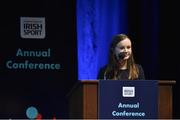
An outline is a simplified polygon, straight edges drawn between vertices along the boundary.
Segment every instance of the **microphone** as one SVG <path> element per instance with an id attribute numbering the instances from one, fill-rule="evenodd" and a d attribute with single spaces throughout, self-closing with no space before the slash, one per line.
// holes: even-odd
<path id="1" fill-rule="evenodd" d="M 124 53 L 119 53 L 117 57 L 118 60 L 120 60 L 124 59 L 125 55 Z"/>

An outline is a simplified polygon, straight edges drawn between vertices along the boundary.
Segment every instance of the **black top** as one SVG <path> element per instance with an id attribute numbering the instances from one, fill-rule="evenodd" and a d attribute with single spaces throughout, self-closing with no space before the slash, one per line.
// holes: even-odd
<path id="1" fill-rule="evenodd" d="M 123 70 L 120 70 L 119 69 L 117 78 L 120 80 L 128 80 L 129 72 L 129 70 L 127 69 Z M 144 80 L 145 78 L 144 71 L 141 65 L 137 64 L 136 64 L 139 70 L 139 74 L 137 79 L 140 80 Z M 106 79 L 104 74 L 107 66 L 103 66 L 105 67 L 102 67 L 99 71 L 97 78 L 98 79 Z"/>

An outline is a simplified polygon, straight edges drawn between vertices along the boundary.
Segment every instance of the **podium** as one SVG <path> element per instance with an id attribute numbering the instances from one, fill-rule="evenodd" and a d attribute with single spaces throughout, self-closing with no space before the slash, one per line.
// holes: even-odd
<path id="1" fill-rule="evenodd" d="M 68 95 L 69 103 L 69 118 L 76 119 L 76 118 L 81 119 L 97 119 L 98 117 L 98 80 L 93 80 L 87 81 L 83 80 L 85 81 L 78 81 L 72 89 Z M 158 118 L 161 119 L 170 119 L 172 118 L 173 110 L 173 89 L 172 89 L 174 84 L 177 82 L 173 80 L 159 80 L 158 83 Z"/>

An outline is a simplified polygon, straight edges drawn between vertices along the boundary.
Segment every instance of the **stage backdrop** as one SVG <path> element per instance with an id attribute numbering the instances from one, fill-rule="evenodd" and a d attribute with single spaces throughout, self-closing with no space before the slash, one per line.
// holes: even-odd
<path id="1" fill-rule="evenodd" d="M 159 70 L 158 61 L 159 47 L 158 49 L 159 39 L 158 33 L 159 27 L 159 9 L 158 2 L 160 2 L 156 0 L 148 1 L 142 1 L 112 0 L 111 1 L 105 0 L 77 0 L 77 28 L 78 50 L 78 76 L 79 80 L 90 80 L 97 79 L 97 75 L 100 68 L 107 64 L 108 60 L 109 52 L 109 48 L 112 38 L 115 34 L 124 33 L 128 35 L 132 41 L 133 45 L 133 50 L 136 63 L 138 63 L 142 65 L 145 71 L 146 79 L 158 79 Z"/>
<path id="2" fill-rule="evenodd" d="M 48 118 L 68 118 L 67 100 L 66 95 L 76 80 L 76 43 L 74 18 L 75 14 L 75 1 L 59 0 L 32 0 L 30 1 L 24 0 L 22 1 L 16 1 L 13 3 L 7 2 L 3 2 L 0 7 L 1 18 L 0 21 L 1 25 L 0 32 L 1 37 L 0 50 L 0 118 L 33 118 L 37 117 Z M 16 7 L 18 9 L 11 9 Z"/>

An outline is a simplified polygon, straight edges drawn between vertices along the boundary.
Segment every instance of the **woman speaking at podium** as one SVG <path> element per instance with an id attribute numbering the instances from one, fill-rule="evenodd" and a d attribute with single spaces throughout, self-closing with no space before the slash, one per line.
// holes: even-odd
<path id="1" fill-rule="evenodd" d="M 100 69 L 98 75 L 97 79 L 110 80 L 141 80 L 145 79 L 145 77 L 143 69 L 141 65 L 140 64 L 136 64 L 134 58 L 133 59 L 132 44 L 130 38 L 125 34 L 118 34 L 114 36 L 110 47 L 109 59 L 108 64 Z"/>

